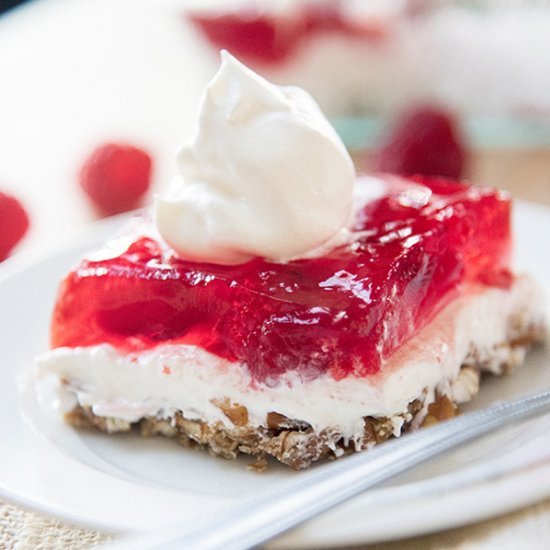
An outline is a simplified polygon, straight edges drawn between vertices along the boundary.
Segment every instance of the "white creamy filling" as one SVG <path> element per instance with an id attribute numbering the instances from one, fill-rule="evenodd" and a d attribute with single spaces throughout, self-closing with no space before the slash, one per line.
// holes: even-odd
<path id="1" fill-rule="evenodd" d="M 186 418 L 233 425 L 215 402 L 226 399 L 247 407 L 251 426 L 265 425 L 267 413 L 274 411 L 309 423 L 316 432 L 331 426 L 350 440 L 363 434 L 363 416 L 392 417 L 406 413 L 408 404 L 427 390 L 429 399 L 437 389 L 449 393 L 472 346 L 488 361 L 494 354 L 494 347 L 514 336 L 510 321 L 511 317 L 525 328 L 531 322 L 540 322 L 543 316 L 542 299 L 536 286 L 526 277 L 517 279 L 510 292 L 497 289 L 478 290 L 454 301 L 429 324 L 393 355 L 380 374 L 363 378 L 349 377 L 336 382 L 329 374 L 304 383 L 293 372 L 283 376 L 278 385 L 272 387 L 252 380 L 245 365 L 230 362 L 194 346 L 165 345 L 141 354 L 121 354 L 109 345 L 75 348 L 59 348 L 40 355 L 36 361 L 36 386 L 40 403 L 66 411 L 78 404 L 91 407 L 96 415 L 123 419 L 132 422 L 146 416 L 166 417 L 180 409 Z M 402 420 L 396 417 L 395 432 L 400 433 Z M 463 399 L 471 397 L 462 391 Z"/>

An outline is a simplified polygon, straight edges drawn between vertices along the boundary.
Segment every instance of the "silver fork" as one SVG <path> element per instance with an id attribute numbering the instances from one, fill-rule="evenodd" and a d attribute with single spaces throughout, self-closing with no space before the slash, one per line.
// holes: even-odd
<path id="1" fill-rule="evenodd" d="M 109 546 L 109 550 L 148 550 L 152 549 L 173 550 L 242 550 L 256 546 L 321 513 L 379 483 L 437 455 L 506 425 L 550 412 L 550 390 L 511 401 L 502 402 L 481 410 L 462 415 L 456 418 L 385 443 L 367 452 L 357 454 L 297 475 L 297 478 L 281 484 L 276 488 L 212 517 L 156 534 L 129 538 Z"/>

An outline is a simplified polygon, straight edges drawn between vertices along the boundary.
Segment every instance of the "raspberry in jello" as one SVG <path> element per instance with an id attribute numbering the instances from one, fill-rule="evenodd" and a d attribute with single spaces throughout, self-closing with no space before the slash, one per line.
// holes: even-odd
<path id="1" fill-rule="evenodd" d="M 64 280 L 53 318 L 52 346 L 88 346 L 107 342 L 124 352 L 139 351 L 167 343 L 192 344 L 230 360 L 244 362 L 257 380 L 275 382 L 280 375 L 291 370 L 308 379 L 328 371 L 337 379 L 350 375 L 363 376 L 378 373 L 387 357 L 461 292 L 462 282 L 486 281 L 488 271 L 496 276 L 507 268 L 509 257 L 509 202 L 501 193 L 435 179 L 418 180 L 416 185 L 396 178 L 358 180 L 359 193 L 377 185 L 378 198 L 363 205 L 356 217 L 351 242 L 339 247 L 323 257 L 280 264 L 257 259 L 233 267 L 182 261 L 150 238 L 140 238 L 119 256 L 101 261 L 85 260 Z"/>

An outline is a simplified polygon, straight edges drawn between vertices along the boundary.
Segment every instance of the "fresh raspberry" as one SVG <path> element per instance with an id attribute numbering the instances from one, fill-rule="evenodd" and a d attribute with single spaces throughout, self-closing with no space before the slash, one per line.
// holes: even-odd
<path id="1" fill-rule="evenodd" d="M 150 186 L 152 164 L 151 157 L 143 150 L 130 145 L 110 143 L 99 146 L 84 163 L 81 169 L 79 180 L 81 186 L 101 215 L 112 215 L 139 207 L 140 201 Z"/>
<path id="2" fill-rule="evenodd" d="M 454 179 L 459 179 L 462 174 L 466 155 L 465 150 L 456 121 L 450 113 L 434 107 L 421 107 L 407 112 L 398 118 L 381 148 L 375 152 L 373 160 L 373 167 L 376 171 L 396 173 L 407 176 L 417 174 L 448 177 Z"/>
<path id="3" fill-rule="evenodd" d="M 0 192 L 0 261 L 6 259 L 17 243 L 23 238 L 29 227 L 29 218 L 25 210 L 19 201 L 15 198 L 9 195 Z"/>

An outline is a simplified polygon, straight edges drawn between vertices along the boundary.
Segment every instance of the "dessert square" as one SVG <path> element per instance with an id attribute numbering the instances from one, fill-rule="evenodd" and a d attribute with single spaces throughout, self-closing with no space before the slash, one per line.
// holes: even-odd
<path id="1" fill-rule="evenodd" d="M 317 461 L 367 449 L 395 435 L 454 416 L 459 405 L 477 394 L 481 372 L 500 374 L 522 363 L 527 349 L 544 338 L 543 300 L 535 283 L 528 276 L 517 276 L 511 272 L 510 198 L 500 191 L 437 178 L 354 175 L 349 156 L 311 99 L 295 89 L 273 87 L 226 54 L 221 68 L 202 100 L 199 132 L 179 153 L 180 173 L 168 195 L 157 199 L 153 219 L 143 216 L 102 249 L 83 258 L 62 281 L 52 318 L 51 349 L 36 360 L 37 387 L 52 404 L 62 404 L 66 420 L 77 427 L 92 426 L 112 434 L 138 427 L 142 434 L 171 436 L 187 446 L 200 445 L 227 459 L 243 454 L 255 456 L 260 469 L 269 455 L 298 470 Z M 280 141 L 281 147 L 257 152 L 261 162 L 229 144 L 237 136 L 247 145 L 258 143 L 268 130 L 270 145 Z"/>
<path id="2" fill-rule="evenodd" d="M 181 443 L 206 445 L 216 454 L 232 459 L 240 453 L 272 456 L 298 469 L 318 459 L 363 449 L 410 429 L 455 415 L 457 405 L 472 398 L 478 390 L 481 371 L 499 374 L 522 362 L 526 350 L 544 336 L 540 293 L 530 278 L 513 276 L 508 269 L 510 245 L 509 199 L 498 191 L 438 180 L 406 180 L 390 177 L 357 178 L 355 222 L 351 240 L 322 257 L 277 264 L 257 259 L 233 267 L 182 261 L 154 233 L 149 221 L 140 221 L 130 234 L 118 238 L 102 251 L 82 260 L 62 283 L 52 321 L 52 350 L 39 360 L 40 375 L 53 375 L 61 381 L 59 390 L 73 398 L 66 419 L 77 426 L 92 425 L 111 433 L 138 425 L 143 435 L 160 434 L 177 438 Z"/>

